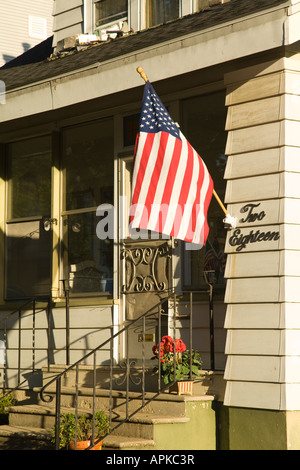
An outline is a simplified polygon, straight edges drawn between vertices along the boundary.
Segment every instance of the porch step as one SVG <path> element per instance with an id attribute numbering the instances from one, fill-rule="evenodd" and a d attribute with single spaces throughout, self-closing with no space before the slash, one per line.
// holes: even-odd
<path id="1" fill-rule="evenodd" d="M 195 394 L 204 395 L 215 395 L 222 401 L 225 389 L 225 383 L 223 379 L 223 373 L 217 371 L 201 370 L 199 377 L 195 378 L 194 385 Z M 96 373 L 96 379 L 97 389 L 109 391 L 110 381 L 110 370 L 109 366 L 102 366 L 97 368 Z M 80 365 L 78 379 L 79 388 L 83 387 L 85 388 L 92 387 L 93 381 L 93 367 L 86 365 Z M 66 365 L 55 364 L 48 367 L 42 368 L 43 380 L 44 385 L 61 373 L 66 370 Z M 126 381 L 124 381 L 124 368 L 114 366 L 113 371 L 113 383 L 114 391 L 124 391 L 126 388 Z M 157 375 L 153 373 L 153 361 L 146 371 L 145 378 L 145 388 L 149 393 L 157 391 Z M 62 374 L 62 385 L 66 387 L 74 387 L 76 370 L 72 369 Z M 137 393 L 141 393 L 141 385 L 136 385 L 130 382 L 130 391 Z M 132 377 L 141 378 L 140 370 L 136 369 L 131 372 Z M 119 380 L 124 385 L 117 384 Z"/>
<path id="2" fill-rule="evenodd" d="M 41 428 L 37 428 L 25 426 L 1 425 L 0 428 L 0 450 L 53 450 L 53 446 L 51 443 L 51 431 Z"/>
<path id="3" fill-rule="evenodd" d="M 128 406 L 128 413 L 130 414 L 140 408 L 140 413 L 147 414 L 156 414 L 162 416 L 168 415 L 185 416 L 185 402 L 189 400 L 196 401 L 210 400 L 213 396 L 209 395 L 195 395 L 191 396 L 183 395 L 171 394 L 167 392 L 163 392 L 159 394 L 150 392 L 144 393 L 144 403 L 140 392 L 128 392 L 128 404 L 126 404 L 126 392 L 115 390 L 110 394 L 109 390 L 103 389 L 95 389 L 95 407 L 104 411 L 108 411 L 110 407 L 110 400 L 113 399 L 113 410 L 121 413 L 126 411 L 126 406 Z M 93 388 L 81 386 L 78 392 L 78 407 L 87 411 L 91 410 L 93 405 Z M 75 395 L 76 391 L 74 387 L 62 386 L 61 391 L 61 405 L 66 408 L 73 407 L 75 402 Z M 49 397 L 54 398 L 56 393 L 54 385 L 45 391 L 45 397 Z M 45 402 L 41 400 L 39 394 L 40 388 L 36 388 L 35 391 L 38 394 L 36 403 L 45 406 Z"/>
<path id="4" fill-rule="evenodd" d="M 55 413 L 54 408 L 50 406 L 30 404 L 31 405 L 17 405 L 8 408 L 9 414 L 9 424 L 0 426 L 0 450 L 7 449 L 11 450 L 24 449 L 54 450 L 54 446 L 51 442 L 51 430 L 55 421 Z M 113 426 L 123 423 L 104 439 L 102 450 L 150 450 L 155 448 L 154 433 L 154 427 L 157 425 L 180 425 L 189 421 L 189 418 L 176 416 L 165 416 L 141 413 L 133 416 L 127 422 L 121 423 L 126 416 L 121 412 L 113 412 Z M 74 409 L 69 407 L 63 407 L 61 413 L 74 412 Z M 85 409 L 77 412 L 81 413 L 88 412 L 91 410 Z"/>
<path id="5" fill-rule="evenodd" d="M 142 408 L 141 394 L 136 392 L 129 392 L 129 401 L 126 406 L 125 392 L 113 390 L 112 395 L 113 400 L 112 421 L 113 432 L 104 439 L 103 450 L 153 450 L 166 449 L 165 436 L 182 436 L 190 432 L 188 426 L 194 429 L 193 421 L 197 415 L 193 410 L 204 410 L 204 423 L 206 422 L 206 413 L 214 414 L 212 403 L 216 397 L 209 395 L 200 395 L 192 396 L 163 393 L 159 395 L 149 392 L 145 394 L 146 407 Z M 36 449 L 55 450 L 51 441 L 51 430 L 55 421 L 55 400 L 49 403 L 41 402 L 39 394 L 40 388 L 33 391 L 18 391 L 17 398 L 19 404 L 6 408 L 9 412 L 9 424 L 0 426 L 0 449 Z M 79 392 L 78 402 L 79 408 L 78 413 L 90 413 L 92 409 L 92 389 L 88 387 L 80 387 Z M 62 406 L 61 413 L 74 412 L 75 387 L 62 387 L 61 402 Z M 109 409 L 110 395 L 108 390 L 96 389 L 96 409 L 103 409 L 107 414 Z M 199 419 L 196 424 L 198 434 L 207 435 L 207 428 L 199 431 L 204 425 Z M 121 423 L 125 417 L 126 407 L 129 414 L 136 413 L 125 422 Z M 47 389 L 47 395 L 55 395 L 55 390 Z M 188 416 L 185 412 L 189 409 Z"/>
<path id="6" fill-rule="evenodd" d="M 54 450 L 54 446 L 51 442 L 52 436 L 51 431 L 40 428 L 9 425 L 2 425 L 0 428 L 0 450 Z M 150 439 L 146 439 L 135 437 L 131 437 L 120 435 L 115 436 L 111 435 L 108 435 L 103 442 L 102 450 L 150 450 L 154 448 L 154 441 Z"/>
<path id="7" fill-rule="evenodd" d="M 123 435 L 117 436 L 119 435 L 108 435 L 103 442 L 102 450 L 153 450 L 155 445 L 155 441 L 150 439 L 134 438 Z"/>

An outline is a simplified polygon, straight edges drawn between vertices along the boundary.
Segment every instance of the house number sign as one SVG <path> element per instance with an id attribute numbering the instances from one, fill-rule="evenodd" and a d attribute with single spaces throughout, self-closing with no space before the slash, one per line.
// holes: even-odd
<path id="1" fill-rule="evenodd" d="M 247 234 L 243 233 L 243 231 L 239 228 L 234 230 L 233 234 L 228 241 L 231 246 L 236 247 L 235 251 L 239 252 L 246 248 L 249 243 L 256 243 L 264 241 L 268 241 L 277 240 L 280 238 L 279 231 L 270 231 L 252 230 Z M 238 221 L 241 223 L 248 223 L 257 221 L 261 221 L 266 215 L 265 211 L 259 209 L 260 203 L 256 204 L 249 203 L 242 207 L 240 212 L 246 215 Z"/>

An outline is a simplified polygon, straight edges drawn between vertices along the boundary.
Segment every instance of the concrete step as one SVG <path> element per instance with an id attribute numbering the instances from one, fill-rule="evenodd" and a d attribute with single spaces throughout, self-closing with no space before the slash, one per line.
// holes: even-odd
<path id="1" fill-rule="evenodd" d="M 55 421 L 55 412 L 53 407 L 32 404 L 30 405 L 17 405 L 8 408 L 9 414 L 9 425 L 0 426 L 0 450 L 4 449 L 15 450 L 19 449 L 54 450 L 54 446 L 51 442 L 51 430 Z M 154 427 L 157 425 L 179 425 L 188 422 L 189 418 L 174 416 L 164 416 L 151 414 L 147 415 L 144 413 L 137 414 L 129 418 L 127 422 L 122 422 L 126 417 L 124 413 L 114 412 L 112 418 L 112 433 L 105 438 L 103 444 L 103 450 L 149 450 L 154 449 L 155 445 L 154 438 Z M 62 413 L 70 412 L 74 412 L 73 408 L 68 407 L 60 409 Z M 81 414 L 89 410 L 77 410 Z"/>
<path id="2" fill-rule="evenodd" d="M 148 439 L 138 438 L 134 438 L 123 435 L 108 435 L 103 442 L 102 450 L 153 450 L 155 445 L 154 440 Z"/>
<path id="3" fill-rule="evenodd" d="M 131 404 L 133 409 L 138 411 L 123 423 L 125 417 L 124 392 L 114 392 L 114 408 L 112 414 L 112 432 L 104 439 L 103 450 L 123 450 L 132 449 L 141 450 L 166 448 L 165 436 L 170 436 L 171 440 L 189 432 L 189 426 L 194 429 L 195 424 L 189 422 L 196 420 L 196 427 L 204 425 L 198 416 L 198 412 L 205 417 L 203 423 L 206 423 L 206 412 L 214 414 L 212 404 L 216 397 L 211 396 L 192 396 L 165 394 L 158 396 L 151 394 L 145 394 L 151 400 L 145 409 L 140 410 L 135 406 L 140 403 L 140 395 L 131 394 Z M 23 391 L 23 401 L 14 406 L 8 407 L 9 417 L 9 425 L 0 425 L 0 450 L 5 449 L 54 449 L 50 441 L 52 428 L 55 422 L 55 401 L 49 404 L 37 404 L 37 392 L 32 391 L 27 395 Z M 78 414 L 91 412 L 91 402 L 82 402 L 85 406 L 78 410 Z M 61 410 L 62 414 L 75 411 L 72 406 L 63 406 Z M 196 435 L 207 435 L 206 428 Z M 81 398 L 89 400 L 91 398 L 88 393 Z M 72 398 L 74 394 L 74 389 L 68 391 Z M 102 395 L 107 399 L 107 390 Z M 184 414 L 186 408 L 189 415 Z M 96 392 L 101 395 L 101 391 Z"/>
<path id="4" fill-rule="evenodd" d="M 195 377 L 194 382 L 194 388 L 199 395 L 211 394 L 223 396 L 224 391 L 223 374 L 206 370 L 200 370 L 200 377 Z M 96 369 L 96 388 L 103 389 L 109 390 L 110 386 L 110 366 L 101 366 Z M 78 383 L 79 387 L 92 387 L 93 379 L 93 367 L 88 365 L 80 365 L 78 373 Z M 67 366 L 63 364 L 56 364 L 42 369 L 43 379 L 43 385 L 45 385 L 51 380 L 66 370 Z M 154 362 L 150 361 L 151 364 L 146 371 L 145 378 L 145 391 L 155 393 L 157 390 L 158 378 L 157 374 L 153 372 Z M 125 369 L 118 366 L 114 366 L 113 371 L 113 389 L 118 392 L 126 389 L 126 381 L 123 380 L 125 376 Z M 75 368 L 62 374 L 62 385 L 66 387 L 73 387 L 75 383 L 75 376 L 76 372 Z M 141 379 L 141 369 L 131 369 L 130 373 L 133 379 Z M 134 392 L 141 393 L 142 388 L 141 384 L 137 385 L 130 381 L 130 390 Z"/>
<path id="5" fill-rule="evenodd" d="M 141 413 L 137 413 L 131 417 L 125 422 L 126 417 L 125 413 L 113 411 L 112 416 L 112 431 L 114 435 L 124 435 L 130 437 L 148 439 L 153 440 L 153 426 L 159 424 L 178 424 L 188 422 L 188 418 L 171 415 L 167 416 Z M 27 427 L 34 428 L 41 428 L 45 430 L 51 431 L 55 423 L 55 411 L 53 407 L 37 405 L 19 405 L 8 407 L 9 415 L 9 425 L 21 427 L 24 429 Z M 61 413 L 75 412 L 74 408 L 66 407 L 62 407 Z M 90 410 L 84 409 L 79 409 L 77 414 L 89 413 Z"/>
<path id="6" fill-rule="evenodd" d="M 96 387 L 103 389 L 110 389 L 110 366 L 101 366 L 96 368 Z M 93 366 L 85 365 L 80 365 L 78 372 L 78 382 L 79 386 L 92 387 L 93 383 Z M 42 369 L 43 377 L 43 385 L 66 370 L 67 366 L 63 364 L 56 364 Z M 119 366 L 114 366 L 113 371 L 113 386 L 114 390 L 124 390 L 126 387 L 126 382 L 124 378 L 127 370 Z M 154 364 L 149 361 L 150 367 L 146 368 L 145 381 L 146 390 L 154 392 L 157 388 L 157 374 L 153 373 Z M 75 381 L 76 369 L 74 368 L 69 370 L 62 375 L 62 385 L 67 386 L 74 386 Z M 136 392 L 141 391 L 141 384 L 137 384 L 134 382 L 139 382 L 142 376 L 141 368 L 137 369 L 131 369 L 131 375 L 134 381 L 131 384 L 131 389 Z"/>
<path id="7" fill-rule="evenodd" d="M 40 428 L 37 428 L 25 426 L 1 425 L 0 428 L 0 450 L 53 450 L 53 446 L 51 442 L 51 431 Z"/>
<path id="8" fill-rule="evenodd" d="M 27 427 L 8 425 L 2 425 L 0 428 L 0 450 L 55 450 L 54 445 L 51 441 L 52 437 L 51 432 L 42 428 Z M 103 440 L 102 450 L 150 450 L 154 448 L 154 441 L 149 439 L 135 438 L 122 435 L 112 436 L 114 435 L 109 435 Z"/>
<path id="9" fill-rule="evenodd" d="M 47 430 L 51 430 L 54 425 L 55 421 L 55 411 L 54 407 L 50 406 L 43 406 L 35 404 L 31 404 L 29 405 L 19 405 L 11 406 L 5 409 L 9 412 L 9 425 L 14 426 L 40 428 Z M 63 409 L 62 413 L 69 411 Z"/>
<path id="10" fill-rule="evenodd" d="M 140 408 L 142 413 L 151 413 L 155 414 L 184 416 L 185 412 L 185 400 L 203 400 L 205 396 L 201 395 L 190 396 L 179 395 L 166 392 L 160 394 L 148 392 L 144 394 L 144 402 L 141 393 L 135 392 L 129 392 L 128 401 L 126 404 L 126 392 L 113 390 L 111 394 L 108 390 L 96 389 L 95 394 L 95 405 L 96 409 L 101 409 L 105 411 L 109 410 L 111 402 L 113 410 L 121 412 L 125 412 L 127 406 L 129 414 Z M 88 387 L 81 387 L 78 392 L 78 407 L 82 409 L 92 409 L 93 403 L 93 390 Z M 75 396 L 76 392 L 74 387 L 68 387 L 62 386 L 61 393 L 61 405 L 64 407 L 74 407 L 75 403 Z M 45 400 L 49 397 L 54 398 L 56 393 L 54 385 L 45 391 Z M 41 400 L 39 393 L 40 389 L 36 387 L 36 404 L 45 405 L 45 402 Z M 49 406 L 55 406 L 55 399 L 49 403 Z M 26 404 L 26 397 L 22 403 Z M 211 396 L 207 396 L 210 401 Z"/>

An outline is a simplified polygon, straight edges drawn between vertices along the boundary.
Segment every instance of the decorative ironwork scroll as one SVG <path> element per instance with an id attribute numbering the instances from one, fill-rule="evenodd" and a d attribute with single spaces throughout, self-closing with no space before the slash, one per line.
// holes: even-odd
<path id="1" fill-rule="evenodd" d="M 169 244 L 165 243 L 158 246 L 130 246 L 126 245 L 122 251 L 121 256 L 125 261 L 125 283 L 122 287 L 122 291 L 124 294 L 131 293 L 141 293 L 160 292 L 165 291 L 168 287 L 168 275 L 167 271 L 168 267 L 168 259 L 170 256 L 170 249 Z"/>
<path id="2" fill-rule="evenodd" d="M 123 376 L 116 379 L 115 378 L 115 383 L 120 386 L 124 384 L 128 376 L 130 381 L 130 382 L 134 384 L 135 385 L 140 385 L 142 381 L 141 377 L 137 377 L 133 376 L 132 371 L 138 372 L 136 371 L 138 370 L 134 368 L 136 364 L 136 361 L 132 360 L 128 362 L 124 361 L 120 364 L 120 368 L 124 371 Z"/>

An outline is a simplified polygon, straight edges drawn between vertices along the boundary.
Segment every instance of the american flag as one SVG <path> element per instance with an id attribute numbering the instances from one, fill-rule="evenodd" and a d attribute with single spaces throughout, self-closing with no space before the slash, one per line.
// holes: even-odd
<path id="1" fill-rule="evenodd" d="M 207 212 L 213 192 L 213 182 L 204 162 L 182 134 L 177 124 L 174 123 L 149 81 L 145 85 L 134 157 L 131 206 L 130 213 L 130 230 L 139 228 L 153 231 L 182 240 L 199 244 L 205 245 L 209 230 L 207 222 Z"/>

